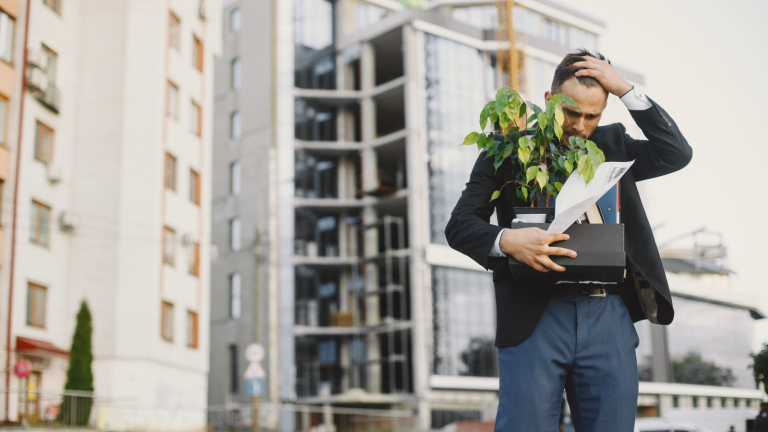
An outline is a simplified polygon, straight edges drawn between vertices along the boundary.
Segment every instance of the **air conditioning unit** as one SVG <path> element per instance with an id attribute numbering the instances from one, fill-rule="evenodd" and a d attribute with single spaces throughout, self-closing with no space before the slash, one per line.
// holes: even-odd
<path id="1" fill-rule="evenodd" d="M 71 213 L 64 211 L 62 211 L 59 215 L 58 221 L 60 230 L 65 232 L 74 230 L 74 224 Z"/>
<path id="2" fill-rule="evenodd" d="M 204 1 L 201 1 L 199 5 L 199 17 L 200 19 L 205 20 L 206 18 L 206 10 Z"/>
<path id="3" fill-rule="evenodd" d="M 181 242 L 183 247 L 184 246 L 191 246 L 195 244 L 195 240 L 191 234 L 183 234 Z"/>
<path id="4" fill-rule="evenodd" d="M 46 169 L 46 173 L 48 181 L 53 184 L 57 183 L 61 180 L 62 176 L 62 171 L 61 166 L 48 164 Z"/>

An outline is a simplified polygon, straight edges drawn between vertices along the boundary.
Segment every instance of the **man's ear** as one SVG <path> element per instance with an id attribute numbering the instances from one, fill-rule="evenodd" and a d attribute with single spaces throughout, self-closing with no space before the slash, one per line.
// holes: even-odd
<path id="1" fill-rule="evenodd" d="M 545 96 L 544 94 L 545 99 L 545 103 L 547 103 L 550 99 L 552 97 L 552 93 L 549 91 L 545 91 Z"/>

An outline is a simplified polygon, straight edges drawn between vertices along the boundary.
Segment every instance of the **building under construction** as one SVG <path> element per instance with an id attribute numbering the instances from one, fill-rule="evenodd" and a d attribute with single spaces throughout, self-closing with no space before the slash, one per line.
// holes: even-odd
<path id="1" fill-rule="evenodd" d="M 246 345 L 256 342 L 266 347 L 267 400 L 329 406 L 413 409 L 415 430 L 436 429 L 459 419 L 492 420 L 496 413 L 498 388 L 496 353 L 494 291 L 491 274 L 448 246 L 443 231 L 476 159 L 472 149 L 458 146 L 467 133 L 478 130 L 478 112 L 500 87 L 511 84 L 527 99 L 541 106 L 555 68 L 565 54 L 579 48 L 597 49 L 604 22 L 547 0 L 507 1 L 435 0 L 416 8 L 395 0 L 302 0 L 254 1 L 225 1 L 223 53 L 217 65 L 212 236 L 219 252 L 212 268 L 210 405 L 249 403 L 243 384 Z M 602 122 L 624 121 L 633 136 L 639 135 L 624 106 L 612 96 Z M 620 69 L 621 74 L 641 88 L 643 76 Z"/>

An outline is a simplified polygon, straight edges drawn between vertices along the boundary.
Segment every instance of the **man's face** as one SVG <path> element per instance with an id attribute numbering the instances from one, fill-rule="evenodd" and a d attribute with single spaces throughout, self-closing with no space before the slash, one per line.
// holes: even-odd
<path id="1" fill-rule="evenodd" d="M 581 85 L 574 76 L 564 82 L 560 88 L 560 93 L 571 98 L 578 104 L 579 108 L 575 108 L 565 103 L 562 104 L 564 116 L 563 133 L 563 140 L 567 142 L 570 136 L 576 136 L 587 139 L 591 136 L 597 127 L 603 111 L 606 106 L 608 94 L 601 86 L 588 87 Z M 552 95 L 548 90 L 545 94 L 545 100 L 548 102 Z"/>

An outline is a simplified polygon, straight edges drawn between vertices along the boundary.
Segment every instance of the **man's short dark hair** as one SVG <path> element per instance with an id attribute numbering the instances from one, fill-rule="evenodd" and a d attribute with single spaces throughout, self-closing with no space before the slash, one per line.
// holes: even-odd
<path id="1" fill-rule="evenodd" d="M 587 49 L 581 48 L 575 52 L 567 54 L 556 68 L 551 88 L 551 93 L 558 93 L 562 84 L 567 80 L 574 77 L 574 73 L 581 69 L 572 65 L 583 60 L 587 56 L 610 62 L 605 56 L 598 52 L 594 54 Z M 589 87 L 601 86 L 599 81 L 592 77 L 584 76 L 577 77 L 579 84 Z"/>

